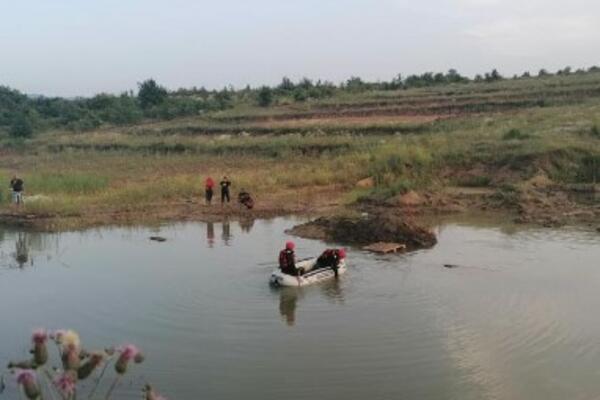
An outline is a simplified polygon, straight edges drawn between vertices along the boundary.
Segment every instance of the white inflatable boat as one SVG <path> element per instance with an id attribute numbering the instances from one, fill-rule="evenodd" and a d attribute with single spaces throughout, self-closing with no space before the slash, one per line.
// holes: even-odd
<path id="1" fill-rule="evenodd" d="M 277 269 L 271 274 L 270 283 L 275 286 L 294 286 L 296 287 L 309 285 L 334 278 L 335 274 L 332 268 L 328 267 L 315 269 L 314 268 L 318 258 L 311 258 L 296 262 L 296 268 L 304 270 L 300 276 L 294 276 L 286 274 Z M 342 259 L 339 264 L 338 269 L 338 275 L 341 275 L 345 273 L 347 269 L 345 259 Z"/>

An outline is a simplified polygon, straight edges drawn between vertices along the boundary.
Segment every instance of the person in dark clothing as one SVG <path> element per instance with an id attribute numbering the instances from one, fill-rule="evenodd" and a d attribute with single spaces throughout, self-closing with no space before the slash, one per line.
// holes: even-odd
<path id="1" fill-rule="evenodd" d="M 346 257 L 346 253 L 344 249 L 327 249 L 320 255 L 315 266 L 315 269 L 322 268 L 331 267 L 333 270 L 336 277 L 338 276 L 338 270 L 340 261 Z"/>
<path id="2" fill-rule="evenodd" d="M 228 203 L 230 202 L 230 191 L 231 181 L 226 177 L 228 176 L 224 176 L 222 181 L 220 182 L 221 190 L 221 201 L 222 205 L 225 201 Z"/>
<path id="3" fill-rule="evenodd" d="M 299 271 L 296 267 L 295 262 L 295 251 L 294 253 L 295 245 L 292 241 L 287 241 L 285 249 L 281 250 L 279 257 L 279 267 L 282 272 L 289 275 L 295 276 L 299 276 Z"/>
<path id="4" fill-rule="evenodd" d="M 206 204 L 210 205 L 212 201 L 213 193 L 213 189 L 215 184 L 214 180 L 210 177 L 207 177 L 205 183 L 205 196 Z"/>
<path id="5" fill-rule="evenodd" d="M 19 205 L 23 204 L 23 199 L 24 181 L 21 179 L 16 176 L 15 174 L 10 182 L 10 186 L 12 190 L 12 199 L 13 203 Z"/>
<path id="6" fill-rule="evenodd" d="M 254 201 L 249 193 L 242 188 L 242 189 L 238 195 L 238 200 L 240 204 L 245 206 L 248 210 L 252 209 L 254 206 Z"/>

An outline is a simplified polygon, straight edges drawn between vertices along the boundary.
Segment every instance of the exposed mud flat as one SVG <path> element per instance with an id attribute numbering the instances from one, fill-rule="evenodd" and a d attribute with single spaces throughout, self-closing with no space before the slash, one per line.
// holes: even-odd
<path id="1" fill-rule="evenodd" d="M 376 242 L 392 242 L 405 244 L 409 250 L 432 247 L 438 242 L 435 234 L 427 228 L 397 216 L 371 215 L 359 217 L 322 217 L 306 223 L 298 225 L 287 231 L 287 233 L 305 238 L 360 245 L 364 245 Z"/>

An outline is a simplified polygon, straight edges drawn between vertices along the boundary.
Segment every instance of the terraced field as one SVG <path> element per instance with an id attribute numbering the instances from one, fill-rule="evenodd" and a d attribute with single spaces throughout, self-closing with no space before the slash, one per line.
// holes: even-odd
<path id="1" fill-rule="evenodd" d="M 544 176 L 556 187 L 564 188 L 570 185 L 596 185 L 600 176 L 600 72 L 576 75 L 508 80 L 492 83 L 473 83 L 397 91 L 338 92 L 331 98 L 298 102 L 283 98 L 270 107 L 257 107 L 253 101 L 240 100 L 229 109 L 161 122 L 150 121 L 130 126 L 107 126 L 88 132 L 51 131 L 22 142 L 3 141 L 0 166 L 5 178 L 15 170 L 25 177 L 29 193 L 46 200 L 28 206 L 30 212 L 58 217 L 68 215 L 83 219 L 90 215 L 101 221 L 108 215 L 131 215 L 135 218 L 152 219 L 159 209 L 167 208 L 177 213 L 190 213 L 190 204 L 201 205 L 203 176 L 229 174 L 234 180 L 236 189 L 244 187 L 261 198 L 257 208 L 261 212 L 312 210 L 325 203 L 341 205 L 373 201 L 386 204 L 410 190 L 430 193 L 430 197 L 449 189 L 478 187 L 498 200 L 487 207 L 518 207 L 522 184 L 537 176 Z M 356 182 L 370 177 L 374 185 L 357 189 Z M 89 180 L 89 190 L 79 190 L 83 181 Z M 203 214 L 216 211 L 200 208 Z"/>

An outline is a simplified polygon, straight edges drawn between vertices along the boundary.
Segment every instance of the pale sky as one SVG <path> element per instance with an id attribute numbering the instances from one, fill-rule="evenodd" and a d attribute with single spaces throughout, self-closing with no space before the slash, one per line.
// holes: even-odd
<path id="1" fill-rule="evenodd" d="M 0 85 L 7 85 L 27 93 L 64 96 L 91 95 L 100 92 L 116 93 L 136 87 L 136 83 L 150 77 L 169 88 L 200 86 L 219 88 L 229 84 L 239 87 L 278 83 L 284 75 L 296 80 L 304 76 L 339 82 L 353 75 L 369 80 L 388 80 L 399 73 L 406 74 L 457 69 L 464 74 L 471 75 L 496 68 L 506 75 L 545 68 L 553 70 L 569 65 L 577 68 L 600 64 L 600 0 L 234 0 L 0 0 Z"/>

